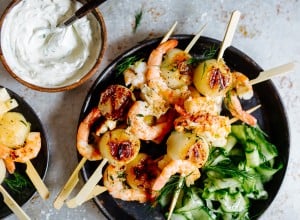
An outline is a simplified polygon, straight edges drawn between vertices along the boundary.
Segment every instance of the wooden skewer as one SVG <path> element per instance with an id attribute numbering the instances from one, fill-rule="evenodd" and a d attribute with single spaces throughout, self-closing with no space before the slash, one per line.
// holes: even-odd
<path id="1" fill-rule="evenodd" d="M 178 22 L 176 20 L 175 22 L 170 29 L 165 35 L 160 43 L 163 43 L 167 41 L 174 31 L 176 27 Z"/>
<path id="2" fill-rule="evenodd" d="M 0 186 L 0 192 L 2 193 L 4 200 L 3 200 L 4 202 L 19 219 L 26 220 L 30 220 L 30 218 L 24 211 L 16 202 L 4 188 L 1 184 Z"/>
<path id="3" fill-rule="evenodd" d="M 184 183 L 184 177 L 181 176 L 179 180 L 177 188 L 173 196 L 173 198 L 170 206 L 167 220 L 170 220 L 176 205 L 178 199 L 181 191 L 181 189 Z"/>
<path id="4" fill-rule="evenodd" d="M 85 157 L 83 157 L 75 169 L 66 183 L 55 200 L 54 202 L 54 206 L 56 209 L 60 209 L 63 205 L 65 201 L 73 190 L 74 188 L 77 184 L 79 180 L 79 176 L 78 178 L 79 172 L 87 160 L 87 158 Z"/>
<path id="5" fill-rule="evenodd" d="M 280 66 L 273 68 L 272 69 L 261 72 L 258 77 L 252 80 L 250 80 L 250 84 L 252 85 L 257 84 L 263 81 L 265 81 L 272 78 L 273 77 L 282 74 L 284 74 L 293 70 L 295 65 L 295 63 L 293 62 L 285 64 L 284 64 Z"/>
<path id="6" fill-rule="evenodd" d="M 18 218 L 24 220 L 30 220 L 30 218 L 24 211 L 16 202 L 5 189 L 1 184 L 0 186 L 0 191 L 3 197 L 3 201 Z M 2 159 L 0 159 L 0 185 L 5 177 L 6 169 L 4 163 Z"/>
<path id="7" fill-rule="evenodd" d="M 50 194 L 48 189 L 40 177 L 38 173 L 34 167 L 30 160 L 26 162 L 27 167 L 26 168 L 26 172 L 31 181 L 40 195 L 43 199 L 48 199 Z"/>
<path id="8" fill-rule="evenodd" d="M 89 179 L 82 188 L 77 195 L 66 203 L 69 208 L 74 208 L 80 205 L 84 202 L 86 201 L 86 200 L 91 194 L 94 188 L 99 181 L 102 177 L 102 170 L 105 165 L 108 161 L 105 157 L 100 164 Z"/>
<path id="9" fill-rule="evenodd" d="M 107 188 L 103 186 L 98 185 L 94 186 L 94 187 L 91 192 L 86 198 L 83 202 L 89 201 L 91 199 L 97 196 L 106 191 L 107 191 Z M 73 202 L 69 202 L 71 203 L 68 203 L 68 207 L 71 208 L 76 208 L 78 206 L 77 203 Z"/>
<path id="10" fill-rule="evenodd" d="M 200 37 L 202 34 L 202 33 L 204 30 L 207 24 L 205 24 L 198 32 L 191 41 L 188 45 L 184 51 L 185 53 L 189 53 L 189 52 L 194 45 Z"/>
<path id="11" fill-rule="evenodd" d="M 107 188 L 103 186 L 97 185 L 93 188 L 93 189 L 91 193 L 89 195 L 84 202 L 85 202 L 93 198 L 106 191 L 107 191 Z"/>
<path id="12" fill-rule="evenodd" d="M 174 31 L 176 27 L 178 22 L 176 20 L 175 22 L 170 29 L 165 35 L 161 41 L 160 43 L 163 43 L 167 41 L 170 37 Z"/>
<path id="13" fill-rule="evenodd" d="M 256 105 L 258 106 L 253 107 L 245 112 L 250 113 L 251 113 L 255 111 L 261 107 L 261 105 Z M 230 119 L 229 123 L 230 121 L 230 124 L 232 124 L 240 119 L 233 117 L 235 118 Z"/>
<path id="14" fill-rule="evenodd" d="M 240 16 L 241 13 L 238 11 L 234 11 L 232 14 L 226 30 L 221 46 L 217 59 L 218 62 L 223 56 L 223 54 L 227 47 L 229 47 L 231 44 L 235 30 L 237 26 Z"/>

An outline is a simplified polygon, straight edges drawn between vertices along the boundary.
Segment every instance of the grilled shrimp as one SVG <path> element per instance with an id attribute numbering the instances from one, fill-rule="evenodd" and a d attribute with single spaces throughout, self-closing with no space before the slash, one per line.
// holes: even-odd
<path id="1" fill-rule="evenodd" d="M 123 129 L 118 128 L 108 132 L 104 133 L 99 142 L 99 149 L 101 153 L 101 154 L 104 158 L 108 159 L 109 163 L 117 166 L 121 166 L 126 164 L 133 160 L 137 155 L 140 149 L 140 140 L 132 134 Z"/>
<path id="2" fill-rule="evenodd" d="M 97 146 L 98 137 L 96 136 L 95 135 L 92 141 L 92 144 L 90 140 L 89 141 L 91 134 L 91 128 L 94 124 L 101 116 L 100 110 L 97 108 L 95 108 L 91 110 L 91 111 L 84 119 L 80 124 L 78 129 L 77 136 L 77 149 L 78 151 L 81 155 L 89 160 L 98 160 L 102 159 L 102 157 L 99 150 Z"/>
<path id="3" fill-rule="evenodd" d="M 165 166 L 162 171 L 160 175 L 158 176 L 153 185 L 152 188 L 153 191 L 158 191 L 162 189 L 164 185 L 168 182 L 171 176 L 177 173 L 178 173 L 182 176 L 184 176 L 186 181 L 186 185 L 189 186 L 193 184 L 199 177 L 200 179 L 200 172 L 196 164 L 192 163 L 191 161 L 185 160 L 173 160 Z"/>
<path id="4" fill-rule="evenodd" d="M 41 140 L 40 133 L 38 132 L 30 132 L 26 137 L 24 145 L 15 149 L 4 146 L 0 146 L 0 153 L 1 157 L 4 161 L 9 172 L 12 173 L 14 172 L 15 168 L 14 162 L 17 162 L 24 163 L 36 157 L 38 154 L 41 148 Z"/>
<path id="5" fill-rule="evenodd" d="M 169 40 L 161 44 L 155 49 L 152 51 L 150 55 L 147 63 L 148 69 L 146 75 L 147 85 L 151 88 L 153 89 L 160 95 L 168 102 L 171 104 L 182 104 L 185 99 L 189 94 L 189 91 L 187 85 L 186 87 L 182 87 L 178 89 L 173 89 L 169 87 L 168 86 L 165 80 L 162 78 L 161 73 L 161 67 L 163 56 L 166 53 L 177 46 L 178 42 L 177 40 Z"/>
<path id="6" fill-rule="evenodd" d="M 233 88 L 236 92 L 239 97 L 240 98 L 248 100 L 249 99 L 253 96 L 253 89 L 251 84 L 250 83 L 249 79 L 243 74 L 239 72 L 235 71 L 233 73 L 232 71 L 233 79 Z"/>
<path id="7" fill-rule="evenodd" d="M 233 116 L 248 124 L 252 126 L 256 125 L 257 121 L 255 117 L 243 110 L 239 100 L 237 96 L 234 91 L 229 91 L 224 99 L 224 102 L 226 107 L 230 112 Z"/>
<path id="8" fill-rule="evenodd" d="M 150 140 L 155 142 L 160 143 L 164 137 L 173 127 L 174 111 L 170 110 L 164 115 L 157 119 L 153 116 L 153 111 L 150 105 L 143 101 L 136 101 L 131 107 L 128 113 L 128 122 L 129 124 L 128 131 L 135 135 L 138 138 L 142 140 Z"/>
<path id="9" fill-rule="evenodd" d="M 185 130 L 188 130 L 192 132 L 201 137 L 204 137 L 211 145 L 216 146 L 224 146 L 226 143 L 226 139 L 231 130 L 229 118 L 225 116 L 218 115 L 214 115 L 206 112 L 192 115 L 190 114 L 186 114 L 182 115 L 175 119 L 174 123 L 175 127 L 175 130 L 181 132 Z"/>
<path id="10" fill-rule="evenodd" d="M 137 188 L 137 189 L 130 188 L 127 183 L 126 180 L 126 174 L 125 170 L 126 170 L 125 166 L 119 167 L 114 166 L 110 164 L 109 164 L 106 169 L 103 176 L 103 183 L 112 197 L 120 199 L 126 201 L 137 201 L 141 203 L 143 203 L 147 201 L 150 197 L 147 193 L 147 192 L 142 189 Z"/>

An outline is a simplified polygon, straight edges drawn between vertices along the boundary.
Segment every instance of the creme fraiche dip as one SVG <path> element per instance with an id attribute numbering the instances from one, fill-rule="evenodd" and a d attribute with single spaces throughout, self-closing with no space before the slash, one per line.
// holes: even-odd
<path id="1" fill-rule="evenodd" d="M 3 22 L 1 32 L 1 49 L 6 62 L 10 69 L 19 77 L 23 80 L 31 84 L 40 86 L 53 88 L 62 86 L 69 85 L 79 80 L 88 72 L 92 69 L 96 62 L 102 46 L 101 31 L 99 23 L 94 15 L 90 14 L 78 20 L 68 27 L 58 28 L 57 24 L 69 17 L 81 6 L 80 2 L 68 0 L 23 0 L 14 6 L 7 14 Z"/>

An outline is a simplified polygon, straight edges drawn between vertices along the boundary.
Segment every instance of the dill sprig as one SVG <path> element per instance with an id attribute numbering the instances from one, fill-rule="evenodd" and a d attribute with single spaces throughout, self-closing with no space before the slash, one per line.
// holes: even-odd
<path id="1" fill-rule="evenodd" d="M 136 33 L 136 31 L 140 24 L 142 18 L 143 12 L 141 9 L 140 11 L 135 14 L 135 24 L 133 28 L 133 33 Z"/>
<path id="2" fill-rule="evenodd" d="M 239 169 L 232 166 L 217 164 L 219 165 L 213 166 L 208 166 L 203 169 L 207 172 L 210 171 L 214 171 L 218 173 L 222 176 L 224 177 L 237 178 L 249 179 L 257 177 L 256 176 L 256 175 L 246 171 L 247 170 L 239 170 Z"/>
<path id="3" fill-rule="evenodd" d="M 128 67 L 138 61 L 141 58 L 138 58 L 138 57 L 134 55 L 135 56 L 126 57 L 121 63 L 116 66 L 116 71 L 117 71 L 116 75 L 117 77 L 123 73 Z"/>
<path id="4" fill-rule="evenodd" d="M 204 60 L 213 59 L 211 58 L 215 57 L 218 47 L 217 49 L 216 45 L 212 45 L 211 47 L 204 51 L 202 59 Z"/>
<path id="5" fill-rule="evenodd" d="M 26 188 L 31 185 L 31 182 L 26 178 L 20 174 L 16 172 L 14 173 L 12 178 L 8 178 L 4 179 L 4 183 L 9 187 L 9 189 L 16 193 L 20 193 Z"/>
<path id="6" fill-rule="evenodd" d="M 181 190 L 187 186 L 184 184 L 179 184 L 179 182 L 183 180 L 181 179 L 186 177 L 182 177 L 179 175 L 173 175 L 164 187 L 160 190 L 158 195 L 156 198 L 156 202 L 158 203 L 164 208 L 170 203 L 175 191 Z M 184 179 L 183 182 L 185 183 Z M 181 186 L 181 188 L 178 187 Z"/>
<path id="7" fill-rule="evenodd" d="M 201 62 L 214 58 L 218 49 L 216 46 L 217 45 L 212 45 L 212 46 L 205 50 L 201 56 L 197 57 L 193 57 L 187 61 L 187 64 L 190 64 L 196 66 Z"/>

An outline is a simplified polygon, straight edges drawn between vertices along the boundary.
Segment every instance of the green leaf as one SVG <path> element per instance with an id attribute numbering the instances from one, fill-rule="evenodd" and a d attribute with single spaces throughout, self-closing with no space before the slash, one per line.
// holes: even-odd
<path id="1" fill-rule="evenodd" d="M 140 11 L 135 14 L 135 24 L 133 28 L 133 32 L 136 33 L 137 29 L 139 26 L 142 18 L 143 12 L 141 9 Z"/>
<path id="2" fill-rule="evenodd" d="M 26 178 L 20 174 L 16 172 L 14 172 L 12 178 L 8 178 L 4 179 L 4 183 L 8 186 L 9 189 L 16 193 L 22 193 L 23 190 L 28 187 L 32 185 L 30 181 Z"/>
<path id="3" fill-rule="evenodd" d="M 117 70 L 116 75 L 117 77 L 121 75 L 129 66 L 133 64 L 139 60 L 141 59 L 136 56 L 129 56 L 131 57 L 126 57 L 123 61 L 116 66 L 116 72 Z"/>

